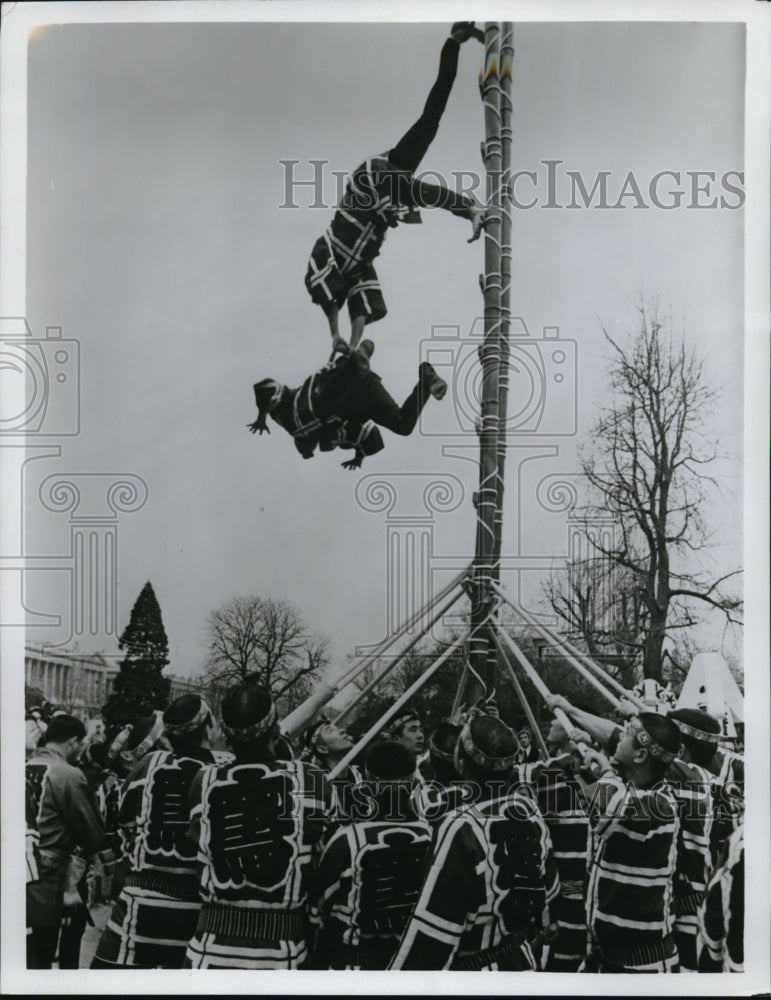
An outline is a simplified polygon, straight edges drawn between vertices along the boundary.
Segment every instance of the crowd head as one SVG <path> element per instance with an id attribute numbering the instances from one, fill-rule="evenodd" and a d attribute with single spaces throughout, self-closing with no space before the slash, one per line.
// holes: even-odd
<path id="1" fill-rule="evenodd" d="M 624 776 L 635 774 L 644 778 L 646 775 L 653 779 L 662 779 L 678 753 L 680 746 L 680 733 L 674 722 L 665 717 L 653 712 L 641 712 L 626 722 L 613 754 L 613 761 Z"/>
<path id="2" fill-rule="evenodd" d="M 707 766 L 715 755 L 721 731 L 720 722 L 704 710 L 689 708 L 681 708 L 669 713 L 668 718 L 673 721 L 679 730 L 684 754 L 688 760 L 701 766 Z"/>
<path id="3" fill-rule="evenodd" d="M 455 750 L 455 766 L 459 777 L 485 782 L 494 779 L 499 779 L 510 773 L 516 762 L 519 743 L 517 736 L 513 730 L 498 718 L 494 716 L 480 714 L 469 719 L 461 731 Z"/>
<path id="4" fill-rule="evenodd" d="M 170 704 L 163 714 L 163 723 L 166 736 L 174 752 L 181 755 L 199 750 L 204 744 L 208 746 L 216 739 L 217 729 L 211 709 L 203 697 L 197 694 L 187 694 L 178 698 Z"/>
<path id="5" fill-rule="evenodd" d="M 248 678 L 245 682 L 232 687 L 227 691 L 223 699 L 221 708 L 222 728 L 229 745 L 237 757 L 258 754 L 270 755 L 274 752 L 276 742 L 280 735 L 276 709 L 269 690 L 257 682 Z"/>
<path id="6" fill-rule="evenodd" d="M 399 743 L 417 756 L 423 752 L 425 739 L 421 719 L 417 714 L 408 712 L 396 718 L 392 723 L 390 729 L 390 739 Z"/>
<path id="7" fill-rule="evenodd" d="M 75 764 L 80 759 L 86 734 L 86 727 L 81 720 L 71 715 L 59 714 L 51 719 L 44 734 L 41 738 L 41 746 L 56 746 L 70 764 Z"/>
<path id="8" fill-rule="evenodd" d="M 435 778 L 441 782 L 451 781 L 456 775 L 454 759 L 455 750 L 462 727 L 444 719 L 438 725 L 431 737 L 429 743 L 429 753 Z"/>

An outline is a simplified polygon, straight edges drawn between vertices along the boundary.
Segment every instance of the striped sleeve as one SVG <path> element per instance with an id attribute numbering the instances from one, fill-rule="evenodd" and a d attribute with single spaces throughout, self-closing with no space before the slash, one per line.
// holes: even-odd
<path id="1" fill-rule="evenodd" d="M 677 807 L 671 789 L 667 784 L 654 789 L 642 790 L 631 786 L 616 789 L 603 816 L 595 827 L 595 839 L 588 891 L 587 912 L 590 931 L 601 948 L 617 952 L 657 943 L 671 931 L 672 921 L 671 905 L 678 827 Z"/>
<path id="2" fill-rule="evenodd" d="M 349 828 L 343 827 L 334 834 L 325 847 L 315 875 L 309 895 L 309 918 L 314 925 L 322 927 L 330 914 L 338 906 L 342 906 L 345 911 L 348 900 L 352 873 L 352 857 Z"/>
<path id="3" fill-rule="evenodd" d="M 724 865 L 716 871 L 711 880 L 704 900 L 699 911 L 699 926 L 697 940 L 698 972 L 742 972 L 744 968 L 744 858 L 743 827 L 739 827 L 730 839 L 727 859 Z"/>
<path id="4" fill-rule="evenodd" d="M 470 830 L 463 820 L 448 816 L 438 831 L 434 860 L 412 916 L 408 923 L 397 953 L 389 968 L 407 970 L 448 969 L 458 949 L 470 910 L 475 908 L 474 900 L 481 904 L 484 900 L 484 879 L 477 874 L 477 866 L 482 856 L 481 850 L 478 858 L 469 838 Z"/>

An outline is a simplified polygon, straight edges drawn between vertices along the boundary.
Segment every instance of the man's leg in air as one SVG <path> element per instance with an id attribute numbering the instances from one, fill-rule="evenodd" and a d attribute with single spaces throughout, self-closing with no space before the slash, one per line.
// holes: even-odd
<path id="1" fill-rule="evenodd" d="M 391 162 L 397 169 L 414 172 L 417 168 L 435 137 L 455 79 L 460 45 L 471 37 L 484 40 L 484 35 L 474 27 L 474 22 L 458 22 L 452 26 L 450 37 L 446 40 L 441 51 L 438 75 L 426 101 L 422 114 L 391 150 L 388 155 Z"/>

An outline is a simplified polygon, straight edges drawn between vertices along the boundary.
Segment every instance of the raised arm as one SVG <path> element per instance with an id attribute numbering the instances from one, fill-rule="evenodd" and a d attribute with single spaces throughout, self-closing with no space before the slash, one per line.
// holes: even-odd
<path id="1" fill-rule="evenodd" d="M 560 708 L 580 727 L 588 732 L 590 736 L 603 746 L 607 746 L 618 727 L 616 723 L 610 720 L 576 708 L 563 695 L 553 694 L 546 698 L 547 707 L 552 711 L 556 708 Z"/>

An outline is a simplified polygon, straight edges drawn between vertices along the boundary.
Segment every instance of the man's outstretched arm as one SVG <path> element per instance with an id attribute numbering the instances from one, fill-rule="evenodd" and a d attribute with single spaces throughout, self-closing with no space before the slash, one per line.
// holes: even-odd
<path id="1" fill-rule="evenodd" d="M 414 204 L 422 208 L 441 208 L 451 212 L 455 215 L 471 221 L 473 229 L 472 236 L 468 242 L 473 242 L 479 238 L 488 221 L 488 214 L 486 208 L 468 195 L 457 193 L 441 185 L 431 184 L 416 178 L 411 181 L 410 190 L 411 197 Z"/>

